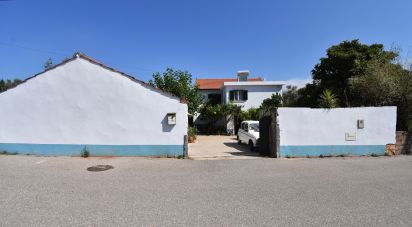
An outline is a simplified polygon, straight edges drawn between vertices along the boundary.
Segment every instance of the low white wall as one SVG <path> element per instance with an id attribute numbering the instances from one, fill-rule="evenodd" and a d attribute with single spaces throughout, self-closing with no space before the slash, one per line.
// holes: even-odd
<path id="1" fill-rule="evenodd" d="M 183 136 L 187 133 L 187 105 L 180 102 L 178 98 L 137 83 L 126 77 L 101 67 L 81 58 L 79 58 L 46 72 L 12 89 L 0 94 L 0 143 L 67 144 L 139 145 L 183 145 Z M 175 126 L 167 125 L 166 113 L 176 113 L 177 118 Z"/>
<path id="2" fill-rule="evenodd" d="M 395 143 L 396 131 L 396 107 L 363 107 L 359 108 L 346 108 L 324 109 L 296 108 L 278 108 L 278 118 L 280 130 L 280 145 L 282 151 L 282 147 L 309 146 L 352 146 L 358 150 L 358 146 L 369 145 L 381 147 L 390 143 Z M 345 136 L 345 133 L 350 133 L 356 136 L 356 140 L 348 141 Z M 364 120 L 364 129 L 359 129 L 357 123 L 358 120 Z"/>

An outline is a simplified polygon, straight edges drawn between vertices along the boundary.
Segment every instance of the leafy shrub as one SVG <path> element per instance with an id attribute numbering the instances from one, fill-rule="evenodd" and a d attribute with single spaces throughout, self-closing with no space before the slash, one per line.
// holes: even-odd
<path id="1" fill-rule="evenodd" d="M 80 155 L 81 157 L 86 158 L 90 156 L 90 152 L 88 151 L 86 147 L 85 147 L 81 150 Z"/>
<path id="2" fill-rule="evenodd" d="M 239 116 L 239 121 L 252 120 L 259 120 L 259 109 L 255 108 L 251 108 L 245 111 L 240 111 Z"/>
<path id="3" fill-rule="evenodd" d="M 330 90 L 326 89 L 326 91 L 325 89 L 319 99 L 319 107 L 324 108 L 334 108 L 338 107 L 338 100 L 335 94 Z"/>
<path id="4" fill-rule="evenodd" d="M 264 99 L 260 107 L 260 109 L 266 112 L 267 112 L 274 108 L 281 107 L 282 105 L 283 99 L 281 95 L 276 93 L 277 94 L 272 94 L 272 96 L 270 98 Z"/>
<path id="5" fill-rule="evenodd" d="M 196 127 L 189 127 L 188 130 L 188 136 L 191 136 L 196 137 L 198 133 L 198 131 Z"/>
<path id="6" fill-rule="evenodd" d="M 19 153 L 15 152 L 1 151 L 0 150 L 0 155 L 16 155 Z"/>

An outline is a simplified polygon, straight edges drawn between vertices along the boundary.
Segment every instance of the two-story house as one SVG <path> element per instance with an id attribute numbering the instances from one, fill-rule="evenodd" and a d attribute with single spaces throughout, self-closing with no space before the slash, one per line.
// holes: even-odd
<path id="1" fill-rule="evenodd" d="M 264 99 L 270 98 L 274 94 L 281 94 L 284 82 L 280 81 L 266 81 L 259 77 L 249 77 L 249 71 L 237 71 L 237 78 L 223 78 L 215 79 L 205 78 L 197 79 L 196 83 L 202 95 L 210 102 L 215 104 L 222 103 L 231 103 L 242 106 L 242 110 L 246 110 L 250 108 L 257 108 L 260 106 Z M 234 129 L 233 122 L 227 125 L 228 131 Z M 200 119 L 195 119 L 195 124 L 199 125 L 203 123 Z"/>

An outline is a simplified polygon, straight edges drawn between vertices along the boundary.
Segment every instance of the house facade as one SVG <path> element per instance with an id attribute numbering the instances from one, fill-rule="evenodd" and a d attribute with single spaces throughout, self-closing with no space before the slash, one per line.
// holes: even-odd
<path id="1" fill-rule="evenodd" d="M 195 80 L 198 87 L 205 100 L 213 104 L 226 103 L 232 103 L 241 106 L 242 110 L 246 110 L 250 108 L 257 108 L 260 106 L 264 99 L 270 98 L 274 94 L 282 94 L 282 88 L 285 82 L 279 81 L 266 81 L 259 77 L 249 77 L 249 71 L 237 71 L 237 78 L 221 78 L 217 79 L 203 78 Z M 205 123 L 201 118 L 201 116 L 195 116 L 194 124 L 201 125 Z M 233 121 L 229 121 L 226 126 L 229 131 L 234 130 L 234 125 Z"/>
<path id="2" fill-rule="evenodd" d="M 259 77 L 249 77 L 249 71 L 238 71 L 237 78 L 210 79 L 206 78 L 197 79 L 196 83 L 201 93 L 207 101 L 209 101 L 215 104 L 222 103 L 232 103 L 241 106 L 243 111 L 251 108 L 258 108 L 264 99 L 270 98 L 274 94 L 281 94 L 284 82 L 280 81 L 266 81 Z"/>
<path id="3" fill-rule="evenodd" d="M 187 133 L 187 104 L 179 98 L 98 62 L 85 55 L 78 53 L 71 58 L 54 67 L 27 79 L 23 83 L 0 94 L 0 150 L 22 154 L 29 154 L 53 156 L 79 156 L 82 149 L 87 149 L 91 156 L 178 156 L 184 155 L 184 137 Z"/>

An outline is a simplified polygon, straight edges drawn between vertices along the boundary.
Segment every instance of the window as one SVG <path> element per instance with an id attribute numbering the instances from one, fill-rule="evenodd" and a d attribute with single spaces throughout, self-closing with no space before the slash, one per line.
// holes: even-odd
<path id="1" fill-rule="evenodd" d="M 248 91 L 246 90 L 231 90 L 233 91 L 229 91 L 229 97 L 230 101 L 244 101 L 248 100 Z"/>
<path id="2" fill-rule="evenodd" d="M 221 102 L 221 94 L 208 94 L 208 102 L 213 105 L 220 104 Z"/>

